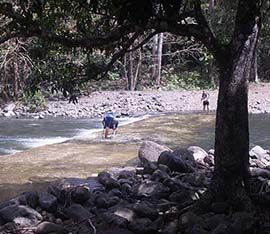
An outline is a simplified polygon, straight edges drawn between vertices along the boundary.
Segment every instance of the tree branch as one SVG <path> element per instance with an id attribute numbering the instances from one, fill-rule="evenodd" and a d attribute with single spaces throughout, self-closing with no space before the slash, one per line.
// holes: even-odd
<path id="1" fill-rule="evenodd" d="M 17 37 L 21 37 L 23 36 L 19 33 L 10 33 L 12 34 L 8 34 L 4 36 L 0 37 L 0 44 L 1 44 L 13 38 Z"/>

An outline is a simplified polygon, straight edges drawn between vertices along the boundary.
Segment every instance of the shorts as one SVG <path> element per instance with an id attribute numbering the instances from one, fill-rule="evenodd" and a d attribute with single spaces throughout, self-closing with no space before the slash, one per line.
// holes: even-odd
<path id="1" fill-rule="evenodd" d="M 107 122 L 105 118 L 104 124 L 104 128 L 116 129 L 118 126 L 118 121 L 116 120 L 108 121 Z"/>
<path id="2" fill-rule="evenodd" d="M 210 105 L 209 104 L 209 101 L 205 100 L 204 102 L 203 100 L 203 105 L 206 106 Z"/>

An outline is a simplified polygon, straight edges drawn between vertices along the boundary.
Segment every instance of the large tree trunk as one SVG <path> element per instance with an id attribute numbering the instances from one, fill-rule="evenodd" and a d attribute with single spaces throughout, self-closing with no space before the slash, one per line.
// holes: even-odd
<path id="1" fill-rule="evenodd" d="M 252 61 L 257 42 L 259 29 L 257 20 L 254 19 L 253 24 L 248 24 L 244 32 L 241 32 L 242 37 L 236 37 L 231 46 L 223 56 L 222 60 L 218 61 L 220 69 L 220 82 L 216 121 L 215 144 L 215 168 L 210 189 L 214 202 L 225 202 L 231 207 L 246 205 L 246 201 L 241 203 L 248 191 L 249 171 L 249 138 L 248 115 L 248 81 L 250 74 Z"/>

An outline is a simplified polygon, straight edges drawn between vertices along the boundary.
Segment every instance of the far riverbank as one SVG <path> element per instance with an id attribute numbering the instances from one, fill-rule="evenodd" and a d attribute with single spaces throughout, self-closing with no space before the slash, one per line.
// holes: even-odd
<path id="1" fill-rule="evenodd" d="M 121 116 L 138 116 L 148 114 L 178 112 L 198 112 L 202 111 L 202 107 L 201 98 L 202 90 L 173 90 L 169 91 L 161 90 L 147 90 L 143 91 L 96 91 L 80 97 L 78 104 L 68 103 L 68 100 L 65 100 L 53 97 L 46 101 L 46 109 L 37 113 L 30 113 L 28 107 L 24 106 L 19 102 L 6 104 L 0 107 L 0 116 L 6 117 L 29 118 L 45 118 L 50 117 L 73 118 L 100 118 L 108 111 L 112 111 Z M 249 89 L 249 113 L 270 113 L 270 83 L 251 83 Z M 210 97 L 210 113 L 216 112 L 217 104 L 218 90 L 208 90 Z"/>

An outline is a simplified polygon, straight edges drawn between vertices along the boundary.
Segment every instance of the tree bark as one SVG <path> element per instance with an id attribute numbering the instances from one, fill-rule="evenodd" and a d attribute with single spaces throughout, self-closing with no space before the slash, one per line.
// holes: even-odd
<path id="1" fill-rule="evenodd" d="M 156 75 L 155 79 L 157 87 L 158 86 L 160 86 L 161 78 L 161 71 L 162 59 L 162 55 L 163 39 L 163 33 L 159 33 L 161 34 L 158 34 L 158 39 L 157 56 L 157 66 Z"/>
<path id="2" fill-rule="evenodd" d="M 127 58 L 127 70 L 128 90 L 132 90 L 133 85 L 134 87 L 133 82 L 134 78 L 133 67 L 134 66 L 133 63 L 134 62 L 133 59 L 133 53 L 131 50 L 129 53 L 128 51 Z M 133 47 L 129 48 L 132 49 L 132 48 Z"/>
<path id="3" fill-rule="evenodd" d="M 140 68 L 142 57 L 141 49 L 136 50 L 138 51 L 133 51 L 128 52 L 124 57 L 124 76 L 126 77 L 127 85 L 127 89 L 131 91 L 134 91 L 136 88 L 138 81 L 139 70 Z M 130 50 L 132 50 L 132 46 L 131 45 Z M 136 55 L 137 57 L 136 59 L 135 57 Z M 136 52 L 137 52 L 137 55 L 136 54 Z"/>
<path id="4" fill-rule="evenodd" d="M 256 50 L 252 60 L 251 70 L 249 80 L 251 82 L 257 82 L 259 81 L 258 74 L 258 68 L 257 59 L 257 55 Z"/>
<path id="5" fill-rule="evenodd" d="M 216 122 L 215 141 L 215 166 L 214 175 L 212 179 L 210 190 L 212 195 L 212 199 L 216 202 L 228 202 L 229 206 L 239 205 L 244 198 L 243 194 L 247 195 L 250 174 L 249 169 L 249 137 L 248 114 L 248 80 L 250 75 L 252 60 L 256 47 L 258 36 L 259 28 L 257 20 L 255 18 L 244 27 L 245 31 L 240 33 L 241 37 L 236 36 L 232 42 L 231 47 L 227 49 L 227 53 L 222 55 L 222 62 L 220 59 L 218 62 L 220 69 L 220 83 L 218 99 Z M 243 201 L 242 205 L 247 204 Z M 238 202 L 235 201 L 239 198 Z"/>
<path id="6" fill-rule="evenodd" d="M 152 48 L 152 62 L 151 77 L 153 81 L 155 81 L 157 70 L 157 58 L 158 42 L 158 34 L 157 34 L 153 37 Z"/>
<path id="7" fill-rule="evenodd" d="M 153 59 L 152 76 L 152 80 L 155 82 L 156 86 L 160 86 L 161 76 L 162 55 L 163 41 L 163 33 L 158 33 L 160 34 L 155 35 L 153 39 L 153 46 L 152 53 Z"/>

